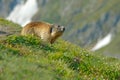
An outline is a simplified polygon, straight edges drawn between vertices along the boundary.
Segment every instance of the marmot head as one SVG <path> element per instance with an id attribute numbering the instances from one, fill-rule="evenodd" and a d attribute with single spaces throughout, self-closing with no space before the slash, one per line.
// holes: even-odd
<path id="1" fill-rule="evenodd" d="M 52 24 L 50 32 L 52 36 L 57 37 L 61 36 L 65 30 L 65 28 L 66 27 L 55 24 Z"/>

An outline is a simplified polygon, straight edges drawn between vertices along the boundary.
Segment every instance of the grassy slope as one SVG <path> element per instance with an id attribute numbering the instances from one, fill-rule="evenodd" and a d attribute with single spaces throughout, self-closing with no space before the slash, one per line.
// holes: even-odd
<path id="1" fill-rule="evenodd" d="M 54 44 L 52 45 L 47 44 L 44 46 L 41 45 L 41 41 L 38 38 L 29 36 L 26 37 L 20 36 L 16 35 L 12 35 L 7 37 L 3 40 L 0 40 L 0 79 L 3 80 L 48 80 L 78 80 L 83 79 L 81 80 L 102 79 L 116 79 L 120 78 L 120 61 L 116 59 L 112 58 L 107 58 L 99 55 L 95 55 L 92 53 L 78 47 L 68 42 L 64 41 L 60 39 Z M 12 22 L 7 23 L 8 24 Z"/>
<path id="2" fill-rule="evenodd" d="M 0 19 L 0 39 L 3 39 L 7 36 L 12 34 L 16 34 L 16 35 L 20 33 L 21 27 L 20 25 L 12 23 L 11 21 L 7 21 L 1 18 Z"/>

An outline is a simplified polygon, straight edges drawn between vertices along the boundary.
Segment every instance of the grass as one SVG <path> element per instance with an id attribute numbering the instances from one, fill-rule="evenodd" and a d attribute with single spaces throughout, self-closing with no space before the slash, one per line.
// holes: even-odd
<path id="1" fill-rule="evenodd" d="M 10 27 L 19 28 L 17 29 L 21 28 L 21 26 L 10 21 L 6 20 L 2 18 L 0 18 L 0 25 L 4 26 L 5 27 L 9 26 Z"/>
<path id="2" fill-rule="evenodd" d="M 118 59 L 105 57 L 100 55 L 97 55 L 91 52 L 85 50 L 79 47 L 61 39 L 59 39 L 56 43 L 52 44 L 53 45 L 47 44 L 43 45 L 42 41 L 39 38 L 31 36 L 21 36 L 18 34 L 12 34 L 8 36 L 3 36 L 5 37 L 4 39 L 0 39 L 0 80 L 97 80 L 104 80 L 102 79 L 109 80 L 115 80 L 120 79 L 120 62 Z M 4 29 L 4 25 L 5 23 L 6 27 L 12 28 L 8 25 L 11 24 L 15 27 L 13 28 L 17 30 L 19 29 L 19 26 L 15 26 L 14 23 L 11 22 L 7 23 L 6 20 L 4 20 L 2 25 Z"/>
<path id="3" fill-rule="evenodd" d="M 117 59 L 107 58 L 101 56 L 97 56 L 85 50 L 79 48 L 79 47 L 72 44 L 68 42 L 61 40 L 61 39 L 56 42 L 55 44 L 51 45 L 47 44 L 44 46 L 41 45 L 41 41 L 35 37 L 29 36 L 25 37 L 23 36 L 19 36 L 14 35 L 7 37 L 7 39 L 1 41 L 0 46 L 1 51 L 0 52 L 0 79 L 11 80 L 15 79 L 22 80 L 20 79 L 31 80 L 40 80 L 38 79 L 47 80 L 45 79 L 50 80 L 68 80 L 73 79 L 71 80 L 82 79 L 89 79 L 87 80 L 96 79 L 118 79 L 120 76 L 120 64 L 119 64 Z M 107 62 L 110 60 L 111 60 L 111 62 Z"/>
<path id="4" fill-rule="evenodd" d="M 12 34 L 16 34 L 16 35 L 20 34 L 21 28 L 21 26 L 10 21 L 0 18 L 0 39 L 2 39 L 7 38 L 5 37 Z M 3 34 L 1 34 L 2 31 Z"/>

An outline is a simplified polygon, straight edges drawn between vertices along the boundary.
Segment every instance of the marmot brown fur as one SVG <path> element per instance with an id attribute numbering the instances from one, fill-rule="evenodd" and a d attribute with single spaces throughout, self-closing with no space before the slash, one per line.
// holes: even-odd
<path id="1" fill-rule="evenodd" d="M 55 42 L 56 39 L 62 35 L 65 30 L 65 27 L 59 25 L 47 23 L 45 22 L 31 22 L 29 23 L 25 26 L 23 28 L 21 32 L 21 35 L 32 35 L 40 37 L 42 40 L 42 41 L 51 43 L 51 44 Z"/>

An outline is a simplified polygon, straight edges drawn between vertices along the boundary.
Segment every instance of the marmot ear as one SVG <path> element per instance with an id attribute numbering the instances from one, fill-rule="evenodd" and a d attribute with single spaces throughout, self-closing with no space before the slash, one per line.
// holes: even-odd
<path id="1" fill-rule="evenodd" d="M 50 32 L 51 34 L 54 26 L 53 24 L 52 24 L 50 28 Z"/>

